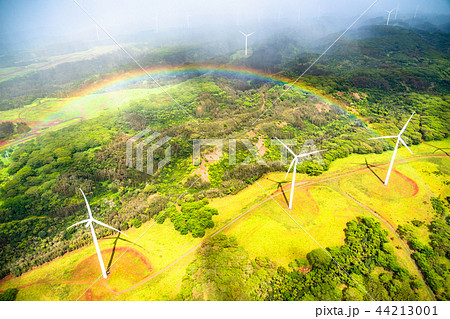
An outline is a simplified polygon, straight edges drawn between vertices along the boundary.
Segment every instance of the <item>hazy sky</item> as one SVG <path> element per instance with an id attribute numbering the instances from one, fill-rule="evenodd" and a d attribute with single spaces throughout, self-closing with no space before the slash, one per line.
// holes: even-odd
<path id="1" fill-rule="evenodd" d="M 288 24 L 298 19 L 305 20 L 320 16 L 347 17 L 357 16 L 375 0 L 249 0 L 135 0 L 76 0 L 103 26 L 113 34 L 124 34 L 142 30 L 148 30 L 156 27 L 156 17 L 160 29 L 187 27 L 197 27 L 207 24 L 219 24 L 224 26 L 243 25 L 260 21 L 266 21 L 270 19 Z M 16 41 L 26 41 L 39 38 L 64 38 L 69 41 L 74 39 L 79 40 L 84 38 L 95 37 L 96 29 L 94 24 L 76 4 L 73 0 L 0 0 L 0 39 L 5 42 Z M 379 0 L 367 15 L 371 17 L 385 15 L 384 10 L 399 7 L 398 17 L 411 17 L 418 7 L 418 16 L 429 14 L 450 14 L 450 0 Z"/>

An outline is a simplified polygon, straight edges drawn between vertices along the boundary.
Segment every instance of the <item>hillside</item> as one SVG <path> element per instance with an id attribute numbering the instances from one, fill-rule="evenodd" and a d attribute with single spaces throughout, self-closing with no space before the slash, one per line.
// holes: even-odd
<path id="1" fill-rule="evenodd" d="M 422 31 L 397 26 L 371 25 L 352 32 L 317 63 L 295 86 L 288 86 L 317 58 L 324 46 L 307 46 L 284 36 L 257 44 L 248 58 L 220 47 L 216 53 L 211 46 L 183 45 L 146 50 L 138 45 L 139 60 L 159 82 L 158 86 L 117 52 L 90 59 L 68 62 L 0 82 L 0 113 L 5 121 L 0 124 L 2 144 L 0 178 L 0 273 L 0 290 L 19 288 L 18 299 L 84 299 L 232 300 L 370 300 L 372 295 L 381 300 L 448 300 L 449 246 L 445 235 L 449 230 L 449 210 L 448 156 L 450 127 L 448 34 L 440 31 Z M 120 241 L 106 228 L 96 228 L 104 257 L 112 264 L 119 253 L 134 243 L 132 253 L 112 270 L 113 276 L 85 294 L 86 281 L 95 281 L 97 269 L 91 238 L 84 227 L 65 229 L 87 215 L 80 187 L 87 195 L 96 218 L 131 235 L 128 242 Z M 166 156 L 163 147 L 154 152 L 153 175 L 126 166 L 126 141 L 146 128 L 170 138 L 171 159 L 163 168 L 157 165 Z M 322 158 L 299 163 L 293 216 L 326 248 L 325 253 L 283 214 L 292 173 L 285 177 L 291 155 L 285 163 L 275 138 L 295 140 L 294 152 L 325 148 Z M 382 184 L 394 145 L 388 140 L 368 140 L 379 135 L 391 135 L 401 128 L 414 110 L 415 114 L 403 136 L 414 154 L 401 147 L 390 186 Z M 223 139 L 223 147 L 203 146 L 199 160 L 193 164 L 194 140 Z M 364 289 L 342 274 L 329 257 L 339 260 Z M 114 275 L 129 271 L 129 264 L 137 269 L 126 283 Z M 233 277 L 243 278 L 235 283 L 225 279 Z M 311 284 L 321 277 L 319 288 Z M 174 269 L 157 277 L 175 264 Z M 48 293 L 40 285 L 48 285 Z"/>

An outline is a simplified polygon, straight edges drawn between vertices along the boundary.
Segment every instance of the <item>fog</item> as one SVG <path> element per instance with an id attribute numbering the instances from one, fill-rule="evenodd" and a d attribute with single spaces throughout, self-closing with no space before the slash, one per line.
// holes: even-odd
<path id="1" fill-rule="evenodd" d="M 288 0 L 284 1 L 268 0 L 168 0 L 164 1 L 120 0 L 76 0 L 105 30 L 112 35 L 125 41 L 126 37 L 141 32 L 161 33 L 165 36 L 175 35 L 189 31 L 206 33 L 210 30 L 212 39 L 218 30 L 233 32 L 241 29 L 245 32 L 258 31 L 260 37 L 280 30 L 303 31 L 313 37 L 320 37 L 326 34 L 342 30 L 372 4 L 375 0 Z M 104 41 L 109 40 L 102 30 L 98 30 L 95 24 L 74 0 L 16 0 L 14 1 L 0 1 L 0 29 L 1 51 L 7 51 L 16 48 L 34 48 L 54 43 L 95 41 L 99 38 Z M 450 2 L 445 0 L 378 0 L 358 23 L 361 24 L 369 20 L 382 23 L 388 14 L 384 11 L 395 9 L 391 18 L 409 20 L 416 19 L 438 24 L 449 23 Z"/>

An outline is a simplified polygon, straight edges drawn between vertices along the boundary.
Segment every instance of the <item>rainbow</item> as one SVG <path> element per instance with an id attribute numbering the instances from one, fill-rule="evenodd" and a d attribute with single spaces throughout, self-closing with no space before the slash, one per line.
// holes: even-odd
<path id="1" fill-rule="evenodd" d="M 104 111 L 116 109 L 134 100 L 147 98 L 152 89 L 138 89 L 128 90 L 131 86 L 146 81 L 150 83 L 153 82 L 152 78 L 158 80 L 174 77 L 191 76 L 207 74 L 232 78 L 255 79 L 275 83 L 281 85 L 288 85 L 294 81 L 282 76 L 265 73 L 257 70 L 242 67 L 226 65 L 208 65 L 202 64 L 179 67 L 166 66 L 155 68 L 149 68 L 144 71 L 139 69 L 119 74 L 108 76 L 93 83 L 74 93 L 72 97 L 58 100 L 44 99 L 44 102 L 31 106 L 21 113 L 22 117 L 19 116 L 19 120 L 29 123 L 33 130 L 27 137 L 27 141 L 33 136 L 41 135 L 48 128 L 57 129 L 70 124 L 77 120 L 95 117 Z M 354 114 L 348 113 L 345 105 L 331 97 L 323 95 L 320 91 L 297 81 L 294 86 L 307 94 L 313 94 L 319 98 L 323 104 L 332 105 L 343 110 L 351 117 L 361 122 Z"/>
<path id="2" fill-rule="evenodd" d="M 177 76 L 183 76 L 207 74 L 213 74 L 219 76 L 234 78 L 255 79 L 276 83 L 282 85 L 291 84 L 292 80 L 281 76 L 270 74 L 255 70 L 236 66 L 222 65 L 205 65 L 193 65 L 181 67 L 169 67 L 149 68 L 144 71 L 140 69 L 108 77 L 97 82 L 77 92 L 74 97 L 68 99 L 66 103 L 43 119 L 44 122 L 52 122 L 65 121 L 75 118 L 88 118 L 103 110 L 116 108 L 134 99 L 144 98 L 148 97 L 148 92 L 143 94 L 142 98 L 138 95 L 128 96 L 125 89 L 135 84 L 141 83 L 145 81 L 149 82 L 153 82 L 153 78 L 157 80 Z M 319 91 L 302 83 L 298 82 L 293 85 L 307 94 L 313 94 L 321 99 L 323 103 L 336 106 L 346 111 L 346 107 L 342 103 L 324 95 Z M 104 103 L 92 103 L 92 100 L 98 99 L 100 94 L 111 94 L 110 99 L 105 99 Z M 87 106 L 91 110 L 84 110 Z M 115 95 L 111 92 L 120 92 Z M 354 117 L 352 113 L 348 115 Z"/>

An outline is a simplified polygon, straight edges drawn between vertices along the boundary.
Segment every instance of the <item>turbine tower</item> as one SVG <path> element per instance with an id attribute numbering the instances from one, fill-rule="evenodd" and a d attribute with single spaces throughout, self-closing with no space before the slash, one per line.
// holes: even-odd
<path id="1" fill-rule="evenodd" d="M 245 56 L 247 56 L 247 51 L 248 53 L 247 49 L 248 37 L 255 33 L 256 32 L 253 32 L 249 34 L 245 34 L 244 32 L 240 31 L 239 31 L 245 38 Z"/>
<path id="2" fill-rule="evenodd" d="M 107 275 L 104 264 L 101 254 L 97 239 L 93 225 L 93 223 L 96 223 L 102 226 L 109 228 L 122 234 L 128 237 L 129 236 L 120 231 L 95 219 L 93 218 L 89 203 L 88 202 L 84 193 L 80 187 L 80 190 L 84 198 L 87 207 L 89 218 L 76 223 L 66 229 L 70 229 L 70 228 L 78 225 L 84 223 L 86 223 L 85 227 L 90 227 L 91 232 L 98 257 L 103 276 L 105 278 L 107 278 Z"/>
<path id="3" fill-rule="evenodd" d="M 369 139 L 380 139 L 393 138 L 397 138 L 396 144 L 394 150 L 386 178 L 384 185 L 388 185 L 389 178 L 392 170 L 399 143 L 400 141 L 413 155 L 412 151 L 409 148 L 404 140 L 403 140 L 401 136 L 405 131 L 415 112 L 413 112 L 413 113 L 408 120 L 401 130 L 399 134 L 395 136 L 387 136 L 371 138 Z"/>
<path id="4" fill-rule="evenodd" d="M 390 16 L 393 11 L 393 10 L 396 8 L 392 9 L 389 11 L 386 10 L 387 14 L 388 12 L 388 16 L 387 20 L 386 25 L 388 25 L 390 20 Z"/>
<path id="5" fill-rule="evenodd" d="M 296 169 L 298 162 L 299 158 L 308 156 L 317 153 L 322 152 L 327 150 L 320 150 L 307 153 L 301 154 L 296 155 L 293 151 L 280 140 L 276 138 L 294 157 L 294 159 L 292 160 L 286 175 L 285 178 L 286 179 L 293 165 L 294 165 L 293 172 L 293 176 L 290 195 L 289 205 L 289 209 L 292 209 L 293 198 L 294 192 Z"/>

